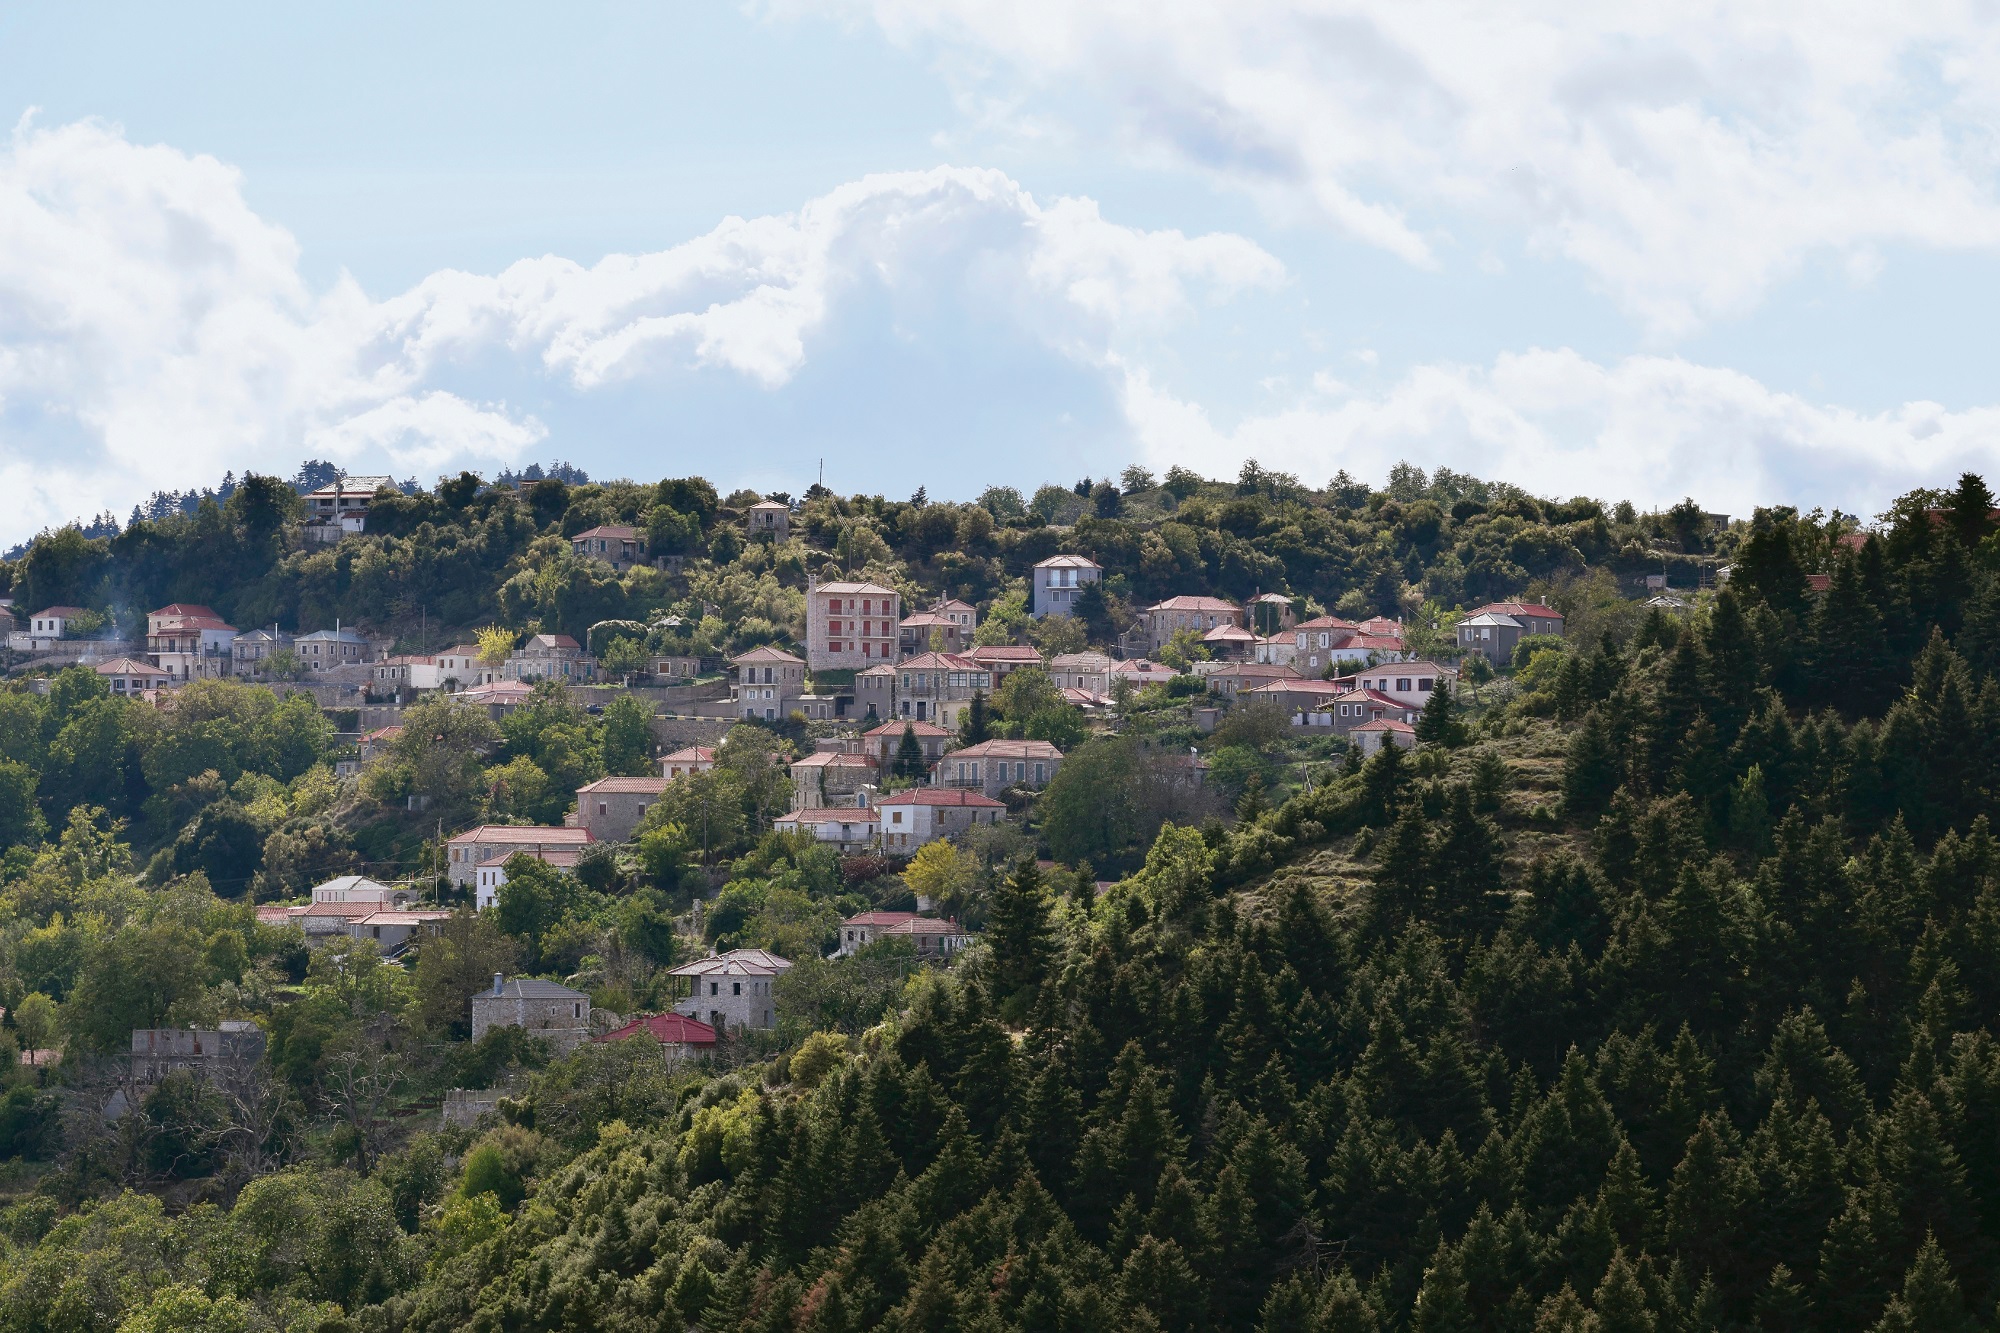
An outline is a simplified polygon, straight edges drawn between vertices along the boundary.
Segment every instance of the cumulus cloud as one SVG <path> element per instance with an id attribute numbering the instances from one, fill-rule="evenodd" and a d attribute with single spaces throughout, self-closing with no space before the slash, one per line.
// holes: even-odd
<path id="1" fill-rule="evenodd" d="M 1355 236 L 1423 266 L 1450 254 L 1452 219 L 1520 226 L 1536 248 L 1569 256 L 1659 337 L 1750 309 L 1770 286 L 1817 253 L 1833 253 L 1865 276 L 1879 243 L 1990 249 L 2000 240 L 2000 203 L 1993 186 L 2000 89 L 2000 35 L 1983 6 L 1960 2 L 1811 8 L 1740 0 L 1657 0 L 1591 7 L 1531 0 L 1479 5 L 1431 0 L 873 0 L 766 0 L 767 12 L 833 11 L 872 18 L 895 40 L 940 52 L 952 78 L 988 91 L 982 104 L 1017 105 L 1040 120 L 1096 92 L 1113 110 L 1119 136 L 1141 152 L 1192 164 L 1290 209 L 1309 209 Z"/>
<path id="2" fill-rule="evenodd" d="M 687 374 L 731 377 L 762 393 L 788 384 L 855 296 L 889 294 L 891 316 L 947 292 L 1064 358 L 1095 367 L 1205 299 L 1283 280 L 1279 263 L 1244 238 L 1136 230 L 1106 221 L 1088 199 L 1038 200 L 1000 172 L 949 168 L 870 177 L 841 186 L 788 216 L 725 220 L 708 234 L 654 253 L 610 256 L 588 267 L 555 256 L 523 260 L 494 275 L 443 271 L 388 299 L 374 300 L 345 278 L 316 293 L 301 279 L 294 239 L 247 206 L 236 171 L 212 158 L 129 142 L 116 128 L 92 121 L 46 129 L 24 120 L 0 155 L 0 528 L 12 535 L 248 467 L 288 471 L 304 453 L 326 455 L 362 471 L 422 472 L 519 460 L 548 434 L 538 416 L 508 403 L 555 391 L 575 395 Z"/>
<path id="3" fill-rule="evenodd" d="M 1439 365 L 1417 368 L 1380 393 L 1362 393 L 1325 378 L 1317 395 L 1221 427 L 1197 404 L 1178 398 L 1139 367 L 1125 368 L 1123 410 L 1154 467 L 1182 463 L 1212 475 L 1232 475 L 1247 457 L 1319 485 L 1340 469 L 1377 482 L 1400 459 L 1512 482 L 1540 494 L 1670 505 L 1686 495 L 1744 515 L 1759 504 L 1825 505 L 1870 517 L 1895 495 L 1916 486 L 1950 484 L 1962 470 L 1991 470 L 2000 458 L 2000 407 L 1951 412 L 1919 401 L 1879 415 L 1813 404 L 1738 373 L 1666 356 L 1641 355 L 1602 365 L 1564 348 L 1503 355 L 1485 367 Z"/>

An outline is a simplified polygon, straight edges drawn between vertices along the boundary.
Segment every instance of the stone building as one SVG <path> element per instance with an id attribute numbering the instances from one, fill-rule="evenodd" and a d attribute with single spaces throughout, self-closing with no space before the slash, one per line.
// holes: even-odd
<path id="1" fill-rule="evenodd" d="M 620 843 L 629 841 L 648 809 L 657 802 L 671 780 L 665 777 L 610 776 L 597 780 L 578 789 L 574 825 L 588 831 L 595 842 Z"/>
<path id="2" fill-rule="evenodd" d="M 507 980 L 503 974 L 495 973 L 492 987 L 471 996 L 472 1040 L 477 1043 L 489 1030 L 501 1027 L 517 1027 L 550 1041 L 560 1054 L 567 1054 L 591 1037 L 589 995 L 554 982 L 534 979 Z"/>
<path id="3" fill-rule="evenodd" d="M 674 1006 L 674 1011 L 708 1024 L 719 1032 L 734 1028 L 769 1029 L 775 1027 L 775 981 L 793 967 L 790 961 L 762 949 L 739 949 L 674 968 L 670 975 L 687 980 L 691 993 Z"/>
<path id="4" fill-rule="evenodd" d="M 812 670 L 861 670 L 898 659 L 899 623 L 902 619 L 900 594 L 871 582 L 810 583 L 807 596 L 807 662 Z"/>
<path id="5" fill-rule="evenodd" d="M 1076 555 L 1057 555 L 1038 562 L 1031 571 L 1031 615 L 1038 618 L 1046 616 L 1067 617 L 1073 615 L 1076 601 L 1082 589 L 1102 578 L 1102 567 L 1087 557 Z"/>

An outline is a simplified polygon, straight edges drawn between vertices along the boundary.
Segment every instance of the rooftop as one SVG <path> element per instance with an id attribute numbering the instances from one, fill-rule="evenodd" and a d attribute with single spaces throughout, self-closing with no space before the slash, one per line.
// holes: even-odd
<path id="1" fill-rule="evenodd" d="M 691 746 L 673 752 L 663 757 L 661 762 L 685 764 L 692 763 L 713 763 L 717 753 L 713 747 Z"/>
<path id="2" fill-rule="evenodd" d="M 1011 739 L 994 739 L 946 753 L 945 760 L 985 757 L 1012 759 L 1049 759 L 1060 760 L 1063 756 L 1062 751 L 1047 741 Z"/>
<path id="3" fill-rule="evenodd" d="M 1084 556 L 1069 554 L 1062 554 L 1049 557 L 1036 563 L 1033 567 L 1038 569 L 1048 568 L 1102 569 L 1097 563 Z"/>
<path id="4" fill-rule="evenodd" d="M 466 831 L 449 839 L 449 844 L 508 844 L 529 845 L 546 843 L 587 845 L 595 840 L 587 829 L 549 826 L 482 825 Z"/>
<path id="5" fill-rule="evenodd" d="M 677 1013 L 668 1013 L 635 1018 L 619 1029 L 593 1037 L 593 1041 L 601 1043 L 620 1040 L 636 1036 L 643 1030 L 665 1045 L 714 1045 L 718 1039 L 715 1029 L 710 1025 Z"/>
<path id="6" fill-rule="evenodd" d="M 863 733 L 864 737 L 900 737 L 907 728 L 919 739 L 948 737 L 955 734 L 951 730 L 926 721 L 904 720 L 883 723 Z"/>
<path id="7" fill-rule="evenodd" d="M 1004 804 L 973 791 L 955 788 L 915 788 L 877 800 L 878 807 L 899 806 L 918 806 L 1005 809 Z"/>
<path id="8" fill-rule="evenodd" d="M 130 657 L 121 657 L 97 665 L 92 669 L 100 676 L 136 676 L 168 678 L 169 673 L 151 665 Z"/>
<path id="9" fill-rule="evenodd" d="M 505 980 L 497 988 L 490 985 L 471 996 L 474 1002 L 487 999 L 548 999 L 588 1001 L 588 995 L 555 982 L 532 978 Z"/>
<path id="10" fill-rule="evenodd" d="M 869 582 L 833 582 L 818 584 L 812 592 L 840 595 L 877 595 L 894 597 L 898 595 L 894 590 Z"/>
<path id="11" fill-rule="evenodd" d="M 721 955 L 700 959 L 670 970 L 670 974 L 680 976 L 742 975 L 759 976 L 777 975 L 789 970 L 794 965 L 788 960 L 762 949 L 737 949 Z"/>
<path id="12" fill-rule="evenodd" d="M 573 542 L 594 538 L 603 538 L 609 540 L 634 540 L 640 535 L 635 527 L 620 525 L 601 525 L 579 532 L 569 539 Z"/>
<path id="13" fill-rule="evenodd" d="M 1205 596 L 1183 595 L 1167 599 L 1152 605 L 1148 610 L 1153 612 L 1182 610 L 1187 611 L 1220 612 L 1236 613 L 1239 609 L 1235 603 L 1226 600 Z"/>
<path id="14" fill-rule="evenodd" d="M 606 776 L 577 789 L 578 797 L 593 793 L 606 794 L 640 794 L 657 795 L 664 792 L 669 783 L 668 779 L 661 777 L 637 776 Z"/>
<path id="15" fill-rule="evenodd" d="M 747 651 L 731 659 L 732 664 L 738 665 L 751 664 L 781 664 L 804 665 L 803 659 L 770 645 L 763 645 Z"/>
<path id="16" fill-rule="evenodd" d="M 873 807 L 844 807 L 840 808 L 802 808 L 777 817 L 773 824 L 790 823 L 801 825 L 879 823 L 879 816 Z"/>

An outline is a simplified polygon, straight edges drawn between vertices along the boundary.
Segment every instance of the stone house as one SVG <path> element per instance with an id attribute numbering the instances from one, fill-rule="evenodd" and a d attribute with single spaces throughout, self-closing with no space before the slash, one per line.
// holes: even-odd
<path id="1" fill-rule="evenodd" d="M 623 525 L 601 525 L 578 533 L 570 539 L 573 552 L 580 557 L 601 560 L 622 571 L 644 562 L 646 557 L 646 537 L 635 528 Z"/>
<path id="2" fill-rule="evenodd" d="M 606 776 L 576 790 L 577 807 L 573 824 L 587 831 L 595 843 L 621 843 L 629 841 L 648 809 L 657 802 L 671 780 L 665 777 L 631 776 Z"/>
<path id="3" fill-rule="evenodd" d="M 946 957 L 970 945 L 976 937 L 954 920 L 929 917 L 906 911 L 870 911 L 845 919 L 839 931 L 839 944 L 831 957 L 837 959 L 849 957 L 862 948 L 881 939 L 906 938 L 912 940 L 920 957 Z"/>
<path id="4" fill-rule="evenodd" d="M 130 1077 L 138 1089 L 150 1088 L 175 1072 L 187 1072 L 217 1087 L 243 1087 L 266 1051 L 267 1036 L 256 1023 L 246 1020 L 224 1020 L 213 1028 L 134 1029 L 131 1036 Z M 127 1102 L 142 1100 L 142 1093 Z"/>
<path id="5" fill-rule="evenodd" d="M 434 909 L 384 909 L 359 918 L 348 918 L 344 925 L 345 933 L 355 938 L 373 940 L 384 957 L 403 949 L 416 936 L 436 934 L 451 916 L 451 911 Z"/>
<path id="6" fill-rule="evenodd" d="M 279 651 L 293 650 L 293 636 L 273 628 L 258 629 L 238 634 L 231 643 L 232 669 L 236 676 L 245 678 L 261 674 L 269 669 L 270 659 Z"/>
<path id="7" fill-rule="evenodd" d="M 1086 557 L 1078 555 L 1056 555 L 1034 564 L 1031 573 L 1030 616 L 1037 618 L 1046 616 L 1067 617 L 1073 615 L 1077 598 L 1083 588 L 1098 581 L 1102 575 L 1102 567 Z"/>
<path id="8" fill-rule="evenodd" d="M 991 698 L 993 691 L 993 674 L 968 658 L 947 654 L 927 653 L 898 664 L 895 675 L 895 716 L 922 721 L 928 720 L 950 729 L 957 729 L 961 716 L 976 693 Z"/>
<path id="9" fill-rule="evenodd" d="M 749 507 L 747 511 L 747 535 L 752 539 L 761 539 L 782 543 L 788 539 L 789 533 L 790 508 L 787 504 L 775 501 L 763 501 Z"/>
<path id="10" fill-rule="evenodd" d="M 1274 592 L 1260 594 L 1252 598 L 1248 606 L 1250 629 L 1260 636 L 1273 636 L 1291 628 L 1298 622 L 1292 599 L 1286 595 Z"/>
<path id="11" fill-rule="evenodd" d="M 898 625 L 898 655 L 907 657 L 931 651 L 934 633 L 940 643 L 940 650 L 949 653 L 962 653 L 971 647 L 978 614 L 971 605 L 960 600 L 947 598 L 928 609 L 905 617 Z"/>
<path id="12" fill-rule="evenodd" d="M 479 868 L 490 863 L 503 863 L 515 853 L 536 854 L 559 851 L 578 852 L 596 840 L 587 828 L 538 826 L 484 825 L 460 833 L 447 841 L 447 874 L 452 885 L 461 889 L 473 884 Z"/>
<path id="13" fill-rule="evenodd" d="M 456 682 L 459 688 L 466 689 L 497 682 L 504 677 L 501 667 L 488 665 L 482 659 L 477 645 L 465 644 L 455 646 L 433 655 L 441 682 L 445 684 Z"/>
<path id="14" fill-rule="evenodd" d="M 805 691 L 806 662 L 794 655 L 767 644 L 739 655 L 730 661 L 737 670 L 736 712 L 742 719 L 775 721 L 787 718 Z"/>
<path id="15" fill-rule="evenodd" d="M 176 603 L 148 614 L 147 652 L 154 664 L 176 681 L 223 678 L 234 674 L 233 644 L 238 632 L 209 607 Z"/>
<path id="16" fill-rule="evenodd" d="M 1002 803 L 977 791 L 955 788 L 921 787 L 885 797 L 876 802 L 881 822 L 881 846 L 885 852 L 907 856 L 933 840 L 961 834 L 976 824 L 992 824 L 1005 815 L 1006 808 Z"/>
<path id="17" fill-rule="evenodd" d="M 477 866 L 473 882 L 476 910 L 484 911 L 496 906 L 498 893 L 507 881 L 507 857 L 488 861 Z M 564 875 L 574 875 L 583 853 L 581 846 L 566 849 L 554 848 L 523 853 Z"/>
<path id="18" fill-rule="evenodd" d="M 948 729 L 929 722 L 895 720 L 873 728 L 863 733 L 865 752 L 882 772 L 886 773 L 894 764 L 900 751 L 902 738 L 906 729 L 912 732 L 924 754 L 926 770 L 940 758 L 954 733 Z"/>
<path id="19" fill-rule="evenodd" d="M 1301 674 L 1289 666 L 1268 665 L 1252 662 L 1223 663 L 1196 663 L 1196 671 L 1205 681 L 1210 691 L 1234 703 L 1244 692 L 1277 682 L 1297 680 Z"/>
<path id="20" fill-rule="evenodd" d="M 1058 689 L 1077 689 L 1096 696 L 1109 694 L 1112 659 L 1102 652 L 1085 651 L 1076 653 L 1058 655 L 1049 662 L 1048 671 L 1052 682 Z"/>
<path id="21" fill-rule="evenodd" d="M 819 751 L 808 755 L 789 765 L 794 788 L 792 805 L 795 810 L 814 808 L 843 808 L 866 802 L 856 799 L 875 786 L 879 779 L 876 761 L 861 752 Z"/>
<path id="22" fill-rule="evenodd" d="M 821 582 L 810 581 L 807 594 L 807 662 L 812 670 L 861 670 L 898 659 L 898 625 L 902 618 L 900 594 L 871 582 Z"/>
<path id="23" fill-rule="evenodd" d="M 995 798 L 1011 786 L 1040 790 L 1052 780 L 1063 762 L 1063 753 L 1046 741 L 995 739 L 945 753 L 932 770 L 933 786 L 976 790 Z"/>
<path id="24" fill-rule="evenodd" d="M 1237 625 L 1219 625 L 1202 636 L 1202 644 L 1214 660 L 1242 662 L 1252 659 L 1259 638 L 1254 632 Z"/>
<path id="25" fill-rule="evenodd" d="M 1200 637 L 1222 625 L 1243 626 L 1243 610 L 1232 602 L 1212 597 L 1184 595 L 1167 599 L 1148 608 L 1142 613 L 1141 624 L 1150 654 L 1156 654 L 1182 630 L 1190 630 Z"/>
<path id="26" fill-rule="evenodd" d="M 325 671 L 372 661 L 375 656 L 373 645 L 363 636 L 350 629 L 338 628 L 332 630 L 320 630 L 298 636 L 292 648 L 306 670 Z"/>
<path id="27" fill-rule="evenodd" d="M 496 972 L 491 988 L 471 996 L 472 1039 L 476 1044 L 487 1032 L 499 1027 L 516 1027 L 550 1041 L 559 1054 L 567 1055 L 590 1038 L 590 998 L 586 994 L 555 982 L 535 979 L 509 979 Z"/>
<path id="28" fill-rule="evenodd" d="M 504 679 L 524 682 L 555 680 L 565 683 L 581 683 L 595 678 L 595 664 L 575 639 L 564 634 L 537 634 L 508 657 L 503 669 Z"/>
<path id="29" fill-rule="evenodd" d="M 885 664 L 876 666 L 857 673 L 854 679 L 854 694 L 857 713 L 863 719 L 871 717 L 879 719 L 894 717 L 896 668 Z"/>
<path id="30" fill-rule="evenodd" d="M 731 1028 L 771 1029 L 775 1027 L 775 983 L 793 967 L 790 961 L 762 949 L 738 949 L 673 968 L 669 975 L 687 980 L 690 993 L 673 1007 L 675 1012 L 700 1020 L 722 1033 Z"/>
<path id="31" fill-rule="evenodd" d="M 991 672 L 997 690 L 1008 674 L 1024 668 L 1045 668 L 1045 663 L 1041 650 L 1031 645 L 1000 644 L 975 646 L 965 657 Z"/>
<path id="32" fill-rule="evenodd" d="M 1416 747 L 1415 729 L 1411 724 L 1392 718 L 1382 718 L 1367 722 L 1353 729 L 1348 735 L 1364 755 L 1374 755 L 1384 744 L 1393 743 L 1407 750 Z"/>
<path id="33" fill-rule="evenodd" d="M 1561 635 L 1564 621 L 1561 614 L 1541 604 L 1493 603 L 1480 608 L 1460 621 L 1455 628 L 1456 643 L 1461 654 L 1480 656 L 1496 667 L 1508 665 L 1520 640 L 1531 635 Z"/>
<path id="34" fill-rule="evenodd" d="M 1108 672 L 1109 685 L 1105 694 L 1113 693 L 1120 682 L 1128 682 L 1134 689 L 1153 684 L 1163 684 L 1181 674 L 1170 667 L 1148 658 L 1132 658 L 1113 662 Z"/>

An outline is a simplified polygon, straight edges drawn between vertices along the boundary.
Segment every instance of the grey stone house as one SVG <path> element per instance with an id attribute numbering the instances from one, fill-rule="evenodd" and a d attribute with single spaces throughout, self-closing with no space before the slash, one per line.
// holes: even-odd
<path id="1" fill-rule="evenodd" d="M 489 1031 L 501 1027 L 517 1027 L 550 1041 L 559 1053 L 566 1054 L 590 1038 L 590 996 L 558 983 L 533 979 L 507 980 L 503 974 L 495 974 L 492 987 L 471 996 L 472 1038 L 475 1043 Z"/>
<path id="2" fill-rule="evenodd" d="M 657 802 L 671 780 L 665 777 L 610 776 L 597 780 L 577 790 L 576 826 L 588 830 L 594 841 L 604 843 L 627 842 L 649 808 Z"/>

